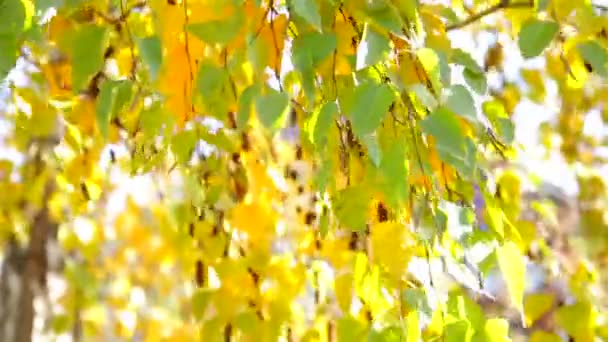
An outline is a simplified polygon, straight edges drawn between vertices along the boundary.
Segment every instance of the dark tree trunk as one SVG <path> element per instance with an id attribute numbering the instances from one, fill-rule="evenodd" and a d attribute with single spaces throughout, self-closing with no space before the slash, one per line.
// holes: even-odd
<path id="1" fill-rule="evenodd" d="M 35 316 L 34 299 L 37 295 L 44 294 L 46 287 L 46 277 L 48 266 L 47 248 L 49 241 L 53 241 L 57 231 L 57 223 L 52 220 L 46 205 L 53 188 L 53 183 L 49 180 L 43 198 L 44 206 L 35 213 L 31 220 L 28 244 L 22 245 L 13 236 L 5 247 L 4 260 L 0 269 L 0 341 L 28 342 L 32 340 L 33 325 Z"/>
<path id="2" fill-rule="evenodd" d="M 14 240 L 10 241 L 7 247 L 0 280 L 0 341 L 30 342 L 32 338 L 33 323 L 35 315 L 34 304 L 34 297 L 46 288 L 47 257 L 47 243 L 50 237 L 56 233 L 57 225 L 50 219 L 47 208 L 43 208 L 35 217 L 31 225 L 30 240 L 28 246 L 20 246 L 18 242 Z"/>

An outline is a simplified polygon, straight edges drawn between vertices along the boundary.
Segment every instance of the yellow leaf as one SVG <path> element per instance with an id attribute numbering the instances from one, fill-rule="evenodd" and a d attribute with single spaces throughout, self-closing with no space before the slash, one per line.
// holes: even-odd
<path id="1" fill-rule="evenodd" d="M 513 114 L 516 106 L 517 106 L 521 98 L 520 91 L 517 85 L 512 84 L 508 84 L 504 89 L 500 97 L 500 99 L 503 103 L 505 110 L 509 116 Z"/>
<path id="2" fill-rule="evenodd" d="M 47 28 L 48 38 L 50 42 L 56 45 L 61 48 L 67 48 L 63 45 L 67 42 L 70 32 L 72 32 L 75 28 L 74 22 L 68 18 L 63 15 L 56 15 L 51 18 L 48 24 Z"/>
<path id="3" fill-rule="evenodd" d="M 551 309 L 553 305 L 555 300 L 555 296 L 551 293 L 536 293 L 525 296 L 524 301 L 524 309 L 526 321 L 527 326 L 532 326 L 536 320 L 542 317 L 545 313 Z"/>
<path id="4" fill-rule="evenodd" d="M 568 40 L 564 43 L 562 48 L 566 62 L 570 69 L 570 72 L 567 72 L 567 86 L 574 89 L 582 89 L 589 76 L 583 60 L 578 50 L 577 45 L 581 40 L 579 39 L 573 38 Z M 573 95 L 568 91 L 561 92 L 564 96 Z"/>
<path id="5" fill-rule="evenodd" d="M 551 11 L 556 15 L 556 20 L 560 21 L 567 20 L 568 16 L 576 9 L 580 7 L 584 6 L 584 1 L 580 1 L 558 0 L 554 0 L 550 2 Z"/>
<path id="6" fill-rule="evenodd" d="M 165 103 L 166 108 L 177 118 L 177 122 L 180 127 L 183 127 L 184 123 L 193 117 L 192 105 L 193 81 L 190 75 L 189 59 L 185 49 L 185 45 L 179 44 L 174 44 L 173 48 L 168 51 L 167 57 L 164 61 L 159 81 L 159 89 L 166 98 Z"/>
<path id="7" fill-rule="evenodd" d="M 525 261 L 521 252 L 515 243 L 509 241 L 500 246 L 496 250 L 496 254 L 498 263 L 508 290 L 512 305 L 523 314 L 523 297 L 525 285 L 525 278 L 526 268 Z"/>
<path id="8" fill-rule="evenodd" d="M 546 332 L 541 330 L 535 330 L 529 340 L 531 342 L 561 342 L 563 339 L 559 336 L 553 333 Z"/>
<path id="9" fill-rule="evenodd" d="M 93 136 L 95 132 L 96 122 L 96 105 L 94 101 L 90 96 L 83 95 L 76 98 L 72 111 L 65 115 L 67 121 L 77 126 L 80 130 L 83 135 Z"/>
<path id="10" fill-rule="evenodd" d="M 544 102 L 546 94 L 545 81 L 542 76 L 540 70 L 528 69 L 522 69 L 521 74 L 523 78 L 528 84 L 530 87 L 530 99 L 540 104 Z"/>
<path id="11" fill-rule="evenodd" d="M 451 47 L 451 43 L 447 36 L 444 23 L 441 17 L 436 14 L 438 12 L 432 12 L 432 9 L 428 8 L 424 8 L 419 12 L 426 31 L 426 46 L 442 52 L 449 58 L 452 50 Z"/>
<path id="12" fill-rule="evenodd" d="M 388 221 L 375 224 L 370 228 L 373 256 L 373 260 L 383 267 L 392 277 L 399 279 L 407 269 L 408 262 L 412 255 L 412 247 L 415 243 L 408 228 L 401 223 Z"/>
<path id="13" fill-rule="evenodd" d="M 420 328 L 419 322 L 418 311 L 411 311 L 407 316 L 406 320 L 407 324 L 407 335 L 406 342 L 416 342 L 420 340 Z"/>
<path id="14" fill-rule="evenodd" d="M 572 305 L 564 306 L 558 309 L 555 314 L 557 324 L 565 330 L 569 335 L 573 336 L 576 341 L 594 341 L 594 336 L 595 318 L 597 314 L 589 302 L 578 302 Z"/>
<path id="15" fill-rule="evenodd" d="M 131 72 L 133 59 L 131 55 L 131 48 L 124 48 L 115 53 L 115 58 L 119 75 L 126 76 Z"/>
<path id="16" fill-rule="evenodd" d="M 531 243 L 535 240 L 536 236 L 536 225 L 529 221 L 525 221 L 521 220 L 516 222 L 516 227 L 521 239 L 522 244 L 520 246 L 522 250 L 528 250 Z"/>
<path id="17" fill-rule="evenodd" d="M 255 242 L 260 242 L 266 240 L 271 236 L 274 235 L 274 226 L 276 213 L 268 205 L 256 201 L 256 202 L 248 204 L 241 203 L 232 210 L 231 224 L 241 231 L 247 234 L 248 238 Z"/>
<path id="18" fill-rule="evenodd" d="M 344 314 L 348 314 L 350 311 L 350 307 L 352 299 L 353 283 L 353 274 L 349 272 L 337 276 L 334 282 L 334 288 L 336 297 L 339 305 L 341 309 Z"/>
<path id="19" fill-rule="evenodd" d="M 418 74 L 420 73 L 418 65 L 418 59 L 408 50 L 399 52 L 398 61 L 399 75 L 401 80 L 405 86 L 409 86 L 422 83 L 424 84 Z"/>
<path id="20" fill-rule="evenodd" d="M 72 96 L 71 73 L 71 65 L 67 58 L 59 58 L 56 60 L 49 60 L 48 62 L 41 65 L 41 71 L 47 81 L 49 92 L 49 96 L 52 98 L 66 98 Z"/>

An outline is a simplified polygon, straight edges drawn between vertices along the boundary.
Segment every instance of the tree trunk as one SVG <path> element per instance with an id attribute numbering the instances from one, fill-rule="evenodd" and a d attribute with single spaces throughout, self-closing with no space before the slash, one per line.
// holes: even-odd
<path id="1" fill-rule="evenodd" d="M 48 267 L 47 246 L 50 239 L 56 234 L 57 224 L 51 220 L 47 207 L 42 207 L 33 218 L 30 228 L 29 241 L 27 246 L 22 246 L 13 237 L 8 243 L 5 250 L 5 258 L 2 265 L 0 279 L 0 341 L 28 342 L 32 340 L 32 334 L 35 315 L 34 298 L 46 289 L 46 275 Z M 45 204 L 50 192 L 48 187 L 45 196 Z"/>

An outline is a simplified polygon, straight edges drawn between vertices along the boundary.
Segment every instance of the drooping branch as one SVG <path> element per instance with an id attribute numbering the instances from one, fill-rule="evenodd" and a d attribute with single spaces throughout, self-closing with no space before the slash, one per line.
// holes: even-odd
<path id="1" fill-rule="evenodd" d="M 463 21 L 457 23 L 451 24 L 446 26 L 446 31 L 462 28 L 500 10 L 511 8 L 522 8 L 533 7 L 533 0 L 516 2 L 511 2 L 511 0 L 501 0 L 500 2 L 478 13 L 472 15 Z"/>

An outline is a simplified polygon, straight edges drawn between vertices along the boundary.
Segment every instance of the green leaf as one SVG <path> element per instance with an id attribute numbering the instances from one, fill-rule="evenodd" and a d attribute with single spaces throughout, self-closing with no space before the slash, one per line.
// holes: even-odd
<path id="1" fill-rule="evenodd" d="M 289 110 L 289 99 L 287 94 L 278 91 L 271 88 L 267 88 L 266 93 L 256 98 L 255 103 L 256 112 L 258 113 L 258 117 L 261 123 L 266 127 L 272 129 L 277 129 L 282 127 L 287 117 Z"/>
<path id="2" fill-rule="evenodd" d="M 131 102 L 133 95 L 133 83 L 129 80 L 119 80 L 121 81 L 116 81 L 115 94 L 114 104 L 112 108 L 112 118 L 116 116 L 122 112 L 127 106 L 131 104 Z"/>
<path id="3" fill-rule="evenodd" d="M 237 127 L 240 129 L 244 129 L 249 121 L 253 107 L 255 97 L 259 94 L 260 90 L 260 86 L 257 84 L 252 84 L 244 90 L 238 100 L 237 119 Z"/>
<path id="4" fill-rule="evenodd" d="M 482 106 L 484 113 L 501 139 L 503 143 L 507 144 L 511 144 L 513 142 L 515 133 L 514 131 L 515 127 L 512 121 L 507 114 L 503 104 L 499 100 L 485 101 Z"/>
<path id="5" fill-rule="evenodd" d="M 445 341 L 450 342 L 466 342 L 471 341 L 474 332 L 470 324 L 467 320 L 460 320 L 447 324 L 446 323 L 444 337 L 445 335 Z"/>
<path id="6" fill-rule="evenodd" d="M 354 134 L 361 138 L 375 131 L 382 121 L 395 97 L 394 93 L 388 85 L 384 84 L 378 84 L 367 82 L 358 86 L 354 91 L 351 106 L 349 106 L 350 118 Z"/>
<path id="7" fill-rule="evenodd" d="M 171 144 L 171 149 L 176 158 L 177 162 L 181 164 L 185 164 L 189 161 L 194 150 L 196 146 L 197 139 L 196 132 L 191 130 L 186 130 L 178 133 L 172 137 Z"/>
<path id="8" fill-rule="evenodd" d="M 367 148 L 368 154 L 374 166 L 379 167 L 381 161 L 382 153 L 379 145 L 377 136 L 374 134 L 368 134 L 362 138 L 362 141 L 366 148 Z"/>
<path id="9" fill-rule="evenodd" d="M 117 113 L 121 112 L 131 99 L 132 93 L 132 81 L 117 81 L 111 80 L 103 83 L 100 87 L 100 91 L 97 103 L 96 111 L 97 123 L 103 137 L 107 138 L 110 120 L 115 117 Z"/>
<path id="10" fill-rule="evenodd" d="M 144 134 L 147 138 L 151 138 L 159 134 L 164 125 L 169 127 L 172 116 L 167 114 L 162 110 L 159 102 L 157 102 L 148 108 L 143 110 L 140 115 L 140 124 Z"/>
<path id="11" fill-rule="evenodd" d="M 332 206 L 336 216 L 342 225 L 353 230 L 358 231 L 364 230 L 367 220 L 366 214 L 368 210 L 368 206 L 371 200 L 369 191 L 365 188 L 361 186 L 350 186 L 338 192 L 332 199 Z"/>
<path id="12" fill-rule="evenodd" d="M 381 2 L 383 3 L 373 8 L 368 8 L 365 12 L 369 20 L 373 25 L 378 26 L 395 34 L 399 36 L 403 36 L 403 32 L 401 31 L 404 26 L 404 24 L 399 14 L 398 10 L 389 3 L 385 2 Z"/>
<path id="13" fill-rule="evenodd" d="M 515 243 L 509 241 L 504 243 L 504 245 L 497 247 L 496 252 L 497 261 L 507 287 L 511 302 L 516 309 L 519 310 L 523 318 L 523 297 L 525 286 L 525 282 L 526 266 L 525 261 L 521 252 Z"/>
<path id="14" fill-rule="evenodd" d="M 315 84 L 314 80 L 315 74 L 315 68 L 320 65 L 323 61 L 331 55 L 336 47 L 337 39 L 335 33 L 321 33 L 314 31 L 301 34 L 295 38 L 292 50 L 292 61 L 295 68 L 298 71 L 301 78 L 301 85 L 308 98 L 315 98 Z"/>
<path id="15" fill-rule="evenodd" d="M 435 50 L 431 50 L 437 55 L 439 66 L 439 77 L 436 81 L 432 76 L 431 81 L 435 88 L 436 93 L 440 93 L 439 89 L 443 88 L 443 84 L 448 85 L 452 83 L 451 68 L 446 54 L 442 51 Z"/>
<path id="16" fill-rule="evenodd" d="M 24 2 L 20 0 L 3 0 L 0 4 L 0 35 L 10 35 L 15 36 L 20 33 L 25 29 L 26 17 L 26 7 Z M 30 22 L 31 20 L 31 13 L 30 15 Z"/>
<path id="17" fill-rule="evenodd" d="M 409 91 L 414 92 L 419 103 L 425 107 L 431 110 L 435 110 L 438 105 L 437 99 L 430 92 L 427 87 L 419 83 L 409 86 Z"/>
<path id="18" fill-rule="evenodd" d="M 107 138 L 108 134 L 109 126 L 111 118 L 111 113 L 115 96 L 115 91 L 116 83 L 112 81 L 106 81 L 100 86 L 100 90 L 98 99 L 97 103 L 96 112 L 97 124 L 101 133 L 104 138 Z"/>
<path id="19" fill-rule="evenodd" d="M 104 59 L 103 55 L 106 43 L 107 31 L 106 27 L 91 25 L 86 25 L 76 32 L 72 44 L 72 86 L 75 92 L 79 91 L 85 88 L 90 78 L 96 73 L 102 70 L 104 63 Z"/>
<path id="20" fill-rule="evenodd" d="M 593 70 L 603 77 L 608 77 L 608 71 L 606 67 L 606 63 L 608 62 L 608 54 L 604 48 L 596 42 L 592 40 L 583 43 L 579 43 L 577 47 L 583 59 L 592 66 Z"/>
<path id="21" fill-rule="evenodd" d="M 383 178 L 383 184 L 382 188 L 385 194 L 387 200 L 387 204 L 396 211 L 407 198 L 409 193 L 409 187 L 407 181 L 407 177 L 406 152 L 404 143 L 394 143 L 385 146 L 382 152 L 383 157 L 381 160 L 380 168 Z"/>
<path id="22" fill-rule="evenodd" d="M 475 105 L 473 98 L 467 89 L 462 85 L 457 84 L 451 87 L 448 92 L 448 96 L 446 105 L 450 109 L 455 113 L 469 120 L 470 122 L 474 123 L 478 121 L 476 114 L 476 110 Z"/>
<path id="23" fill-rule="evenodd" d="M 510 118 L 500 118 L 496 121 L 497 129 L 499 133 L 503 143 L 507 144 L 511 144 L 514 140 L 515 136 L 515 129 L 514 124 Z"/>
<path id="24" fill-rule="evenodd" d="M 454 63 L 461 65 L 475 74 L 483 74 L 483 70 L 471 56 L 470 54 L 465 51 L 461 49 L 454 49 L 452 56 Z"/>
<path id="25" fill-rule="evenodd" d="M 329 153 L 321 156 L 322 160 L 319 170 L 315 173 L 313 182 L 316 189 L 320 192 L 324 192 L 330 181 L 331 181 L 330 176 L 334 169 L 334 163 Z"/>
<path id="26" fill-rule="evenodd" d="M 423 120 L 421 124 L 422 129 L 426 134 L 430 134 L 435 138 L 437 151 L 441 160 L 455 167 L 466 176 L 473 177 L 475 154 L 475 145 L 470 140 L 465 138 L 456 115 L 446 108 L 440 107 Z"/>
<path id="27" fill-rule="evenodd" d="M 295 13 L 303 18 L 317 30 L 320 31 L 322 30 L 322 23 L 319 6 L 316 0 L 292 0 L 292 5 Z"/>
<path id="28" fill-rule="evenodd" d="M 293 56 L 292 56 L 294 65 L 299 71 L 304 72 L 316 67 L 328 57 L 331 55 L 336 47 L 337 41 L 336 35 L 333 33 L 321 33 L 313 31 L 301 34 L 294 40 L 293 51 Z"/>
<path id="29" fill-rule="evenodd" d="M 0 82 L 5 78 L 15 65 L 17 60 L 18 44 L 17 40 L 14 35 L 10 34 L 0 34 Z"/>
<path id="30" fill-rule="evenodd" d="M 487 80 L 485 74 L 483 73 L 478 74 L 473 72 L 469 69 L 465 69 L 463 72 L 463 76 L 466 82 L 474 91 L 480 95 L 485 95 L 487 90 Z"/>
<path id="31" fill-rule="evenodd" d="M 137 46 L 143 62 L 147 65 L 150 73 L 151 80 L 154 81 L 157 79 L 162 63 L 162 44 L 160 40 L 157 36 L 152 36 L 136 40 Z"/>
<path id="32" fill-rule="evenodd" d="M 228 110 L 228 103 L 232 97 L 232 93 L 228 89 L 228 83 L 229 77 L 226 69 L 205 61 L 206 62 L 201 62 L 197 77 L 197 90 L 206 109 L 217 118 L 223 118 Z"/>
<path id="33" fill-rule="evenodd" d="M 472 328 L 477 329 L 483 326 L 485 322 L 485 317 L 483 311 L 479 305 L 468 297 L 456 293 L 454 294 L 450 294 L 447 305 L 449 313 L 455 317 L 466 320 L 470 323 Z"/>
<path id="34" fill-rule="evenodd" d="M 231 41 L 238 35 L 245 23 L 245 15 L 241 6 L 236 6 L 237 10 L 228 18 L 224 20 L 213 20 L 204 22 L 192 23 L 187 26 L 187 30 L 207 44 L 217 44 L 221 46 L 224 46 Z"/>
<path id="35" fill-rule="evenodd" d="M 357 57 L 356 68 L 357 70 L 374 65 L 387 57 L 390 50 L 390 42 L 387 36 L 371 28 L 369 24 L 366 23 L 361 40 L 357 48 Z"/>
<path id="36" fill-rule="evenodd" d="M 200 65 L 197 77 L 197 91 L 206 99 L 210 97 L 220 95 L 224 88 L 228 80 L 228 76 L 225 69 L 212 64 L 210 63 L 204 62 Z"/>
<path id="37" fill-rule="evenodd" d="M 318 148 L 323 147 L 326 143 L 326 138 L 331 126 L 338 115 L 339 109 L 335 102 L 327 102 L 321 106 L 318 110 L 314 111 L 307 123 L 306 127 L 310 141 Z"/>
<path id="38" fill-rule="evenodd" d="M 366 329 L 362 322 L 359 321 L 350 315 L 346 315 L 339 320 L 337 329 L 338 341 L 361 341 L 365 334 Z"/>
<path id="39" fill-rule="evenodd" d="M 428 318 L 432 317 L 433 311 L 429 303 L 428 293 L 427 293 L 421 288 L 410 288 L 402 290 L 402 305 L 406 305 L 411 308 L 420 314 Z"/>
<path id="40" fill-rule="evenodd" d="M 558 31 L 560 26 L 555 22 L 546 20 L 531 19 L 525 22 L 524 22 L 518 36 L 518 45 L 524 58 L 531 58 L 540 55 L 553 39 Z"/>

